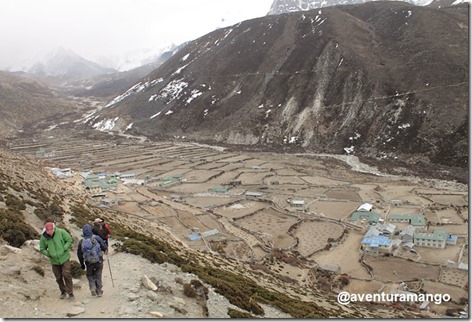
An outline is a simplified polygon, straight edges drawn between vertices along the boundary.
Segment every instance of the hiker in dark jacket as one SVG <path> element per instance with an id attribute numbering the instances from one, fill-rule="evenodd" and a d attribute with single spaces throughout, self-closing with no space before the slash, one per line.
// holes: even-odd
<path id="1" fill-rule="evenodd" d="M 103 252 L 106 252 L 107 246 L 101 237 L 93 234 L 91 225 L 85 224 L 83 227 L 83 238 L 79 242 L 77 251 L 77 255 L 82 269 L 86 269 L 86 274 L 89 284 L 89 286 L 92 296 L 102 296 L 103 292 L 102 288 L 103 286 L 102 280 L 103 260 Z"/>
<path id="2" fill-rule="evenodd" d="M 101 218 L 96 218 L 94 222 L 93 231 L 94 234 L 100 236 L 105 242 L 108 248 L 109 245 L 108 240 L 111 235 L 111 229 L 107 223 Z"/>
<path id="3" fill-rule="evenodd" d="M 40 237 L 40 252 L 44 255 L 49 258 L 52 265 L 52 269 L 61 293 L 60 298 L 64 299 L 68 293 L 69 299 L 74 300 L 72 276 L 70 258 L 70 250 L 73 240 L 69 233 L 65 230 L 55 226 L 55 224 L 51 222 L 47 222 L 45 225 Z"/>

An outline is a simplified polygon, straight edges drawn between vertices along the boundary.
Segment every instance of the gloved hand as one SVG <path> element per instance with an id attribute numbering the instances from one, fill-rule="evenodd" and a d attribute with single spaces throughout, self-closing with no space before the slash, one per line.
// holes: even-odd
<path id="1" fill-rule="evenodd" d="M 84 270 L 85 270 L 86 266 L 85 268 L 85 264 L 81 264 L 81 269 Z"/>

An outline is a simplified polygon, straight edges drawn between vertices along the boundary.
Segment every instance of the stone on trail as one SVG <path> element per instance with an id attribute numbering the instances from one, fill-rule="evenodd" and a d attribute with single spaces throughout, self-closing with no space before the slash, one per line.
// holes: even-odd
<path id="1" fill-rule="evenodd" d="M 158 288 L 145 274 L 142 279 L 142 282 L 143 286 L 149 290 L 154 291 L 156 291 Z"/>
<path id="2" fill-rule="evenodd" d="M 68 317 L 75 316 L 76 316 L 85 312 L 85 308 L 81 306 L 75 306 L 71 308 L 67 314 Z"/>
<path id="3" fill-rule="evenodd" d="M 152 291 L 148 291 L 147 296 L 150 299 L 155 302 L 160 303 L 163 299 L 164 298 L 160 295 Z"/>
<path id="4" fill-rule="evenodd" d="M 129 293 L 127 297 L 128 297 L 128 301 L 135 301 L 139 299 L 141 297 L 138 295 L 133 293 Z"/>
<path id="5" fill-rule="evenodd" d="M 163 316 L 163 314 L 159 312 L 155 311 L 151 312 L 148 313 L 155 317 L 162 318 Z"/>
<path id="6" fill-rule="evenodd" d="M 81 289 L 81 280 L 79 279 L 72 279 L 73 284 L 73 288 L 76 289 Z"/>

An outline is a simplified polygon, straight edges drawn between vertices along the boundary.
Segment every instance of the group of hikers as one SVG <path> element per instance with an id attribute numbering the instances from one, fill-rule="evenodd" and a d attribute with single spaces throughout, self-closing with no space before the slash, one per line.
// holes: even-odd
<path id="1" fill-rule="evenodd" d="M 90 291 L 92 296 L 102 296 L 103 292 L 102 274 L 103 266 L 103 254 L 108 254 L 108 240 L 111 234 L 111 230 L 108 224 L 106 224 L 102 218 L 96 218 L 93 225 L 85 224 L 82 229 L 82 239 L 78 242 L 77 255 L 82 271 L 86 269 L 86 276 L 88 280 Z M 52 266 L 52 270 L 61 293 L 59 298 L 64 300 L 67 296 L 71 300 L 75 300 L 73 289 L 72 275 L 70 257 L 70 252 L 73 240 L 70 234 L 64 229 L 58 227 L 52 222 L 46 222 L 40 236 L 40 250 L 42 254 L 49 258 Z"/>

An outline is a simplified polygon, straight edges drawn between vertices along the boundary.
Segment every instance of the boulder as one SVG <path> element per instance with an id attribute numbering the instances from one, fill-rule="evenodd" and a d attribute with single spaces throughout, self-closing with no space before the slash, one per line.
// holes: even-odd
<path id="1" fill-rule="evenodd" d="M 4 245 L 0 246 L 0 254 L 2 255 L 6 255 L 10 253 L 19 254 L 21 253 L 21 249 L 19 248 L 14 247 L 9 245 Z"/>
<path id="2" fill-rule="evenodd" d="M 35 249 L 35 250 L 39 252 L 39 245 L 40 241 L 38 240 L 26 240 L 22 246 L 22 248 L 27 247 L 31 247 Z"/>

